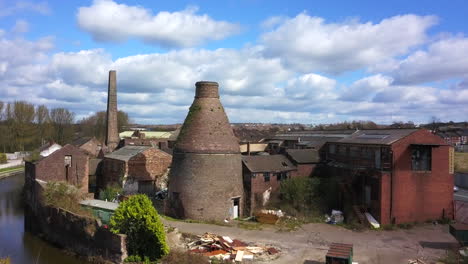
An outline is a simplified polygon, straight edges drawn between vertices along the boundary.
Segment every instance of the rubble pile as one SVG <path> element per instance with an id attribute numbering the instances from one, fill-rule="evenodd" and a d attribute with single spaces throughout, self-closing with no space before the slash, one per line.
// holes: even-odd
<path id="1" fill-rule="evenodd" d="M 219 236 L 210 233 L 206 233 L 201 236 L 197 236 L 195 240 L 187 244 L 189 251 L 195 253 L 202 254 L 205 256 L 226 260 L 230 260 L 238 262 L 247 261 L 253 261 L 254 257 L 262 260 L 269 259 L 280 252 L 277 248 L 270 247 L 251 245 L 236 239 L 232 239 L 227 236 Z"/>

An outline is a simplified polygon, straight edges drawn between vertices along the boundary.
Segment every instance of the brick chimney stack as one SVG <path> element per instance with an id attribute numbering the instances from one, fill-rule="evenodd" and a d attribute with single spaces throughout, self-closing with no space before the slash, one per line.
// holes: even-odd
<path id="1" fill-rule="evenodd" d="M 117 146 L 119 142 L 118 128 L 117 123 L 117 113 L 118 115 L 117 106 L 117 99 L 116 76 L 116 71 L 112 69 L 109 73 L 108 91 L 107 114 L 106 140 L 106 144 L 108 151 L 112 152 Z"/>

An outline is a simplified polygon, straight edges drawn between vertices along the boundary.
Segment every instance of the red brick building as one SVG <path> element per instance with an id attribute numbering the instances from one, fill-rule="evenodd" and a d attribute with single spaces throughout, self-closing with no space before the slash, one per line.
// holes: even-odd
<path id="1" fill-rule="evenodd" d="M 290 178 L 297 168 L 285 155 L 259 155 L 257 156 L 242 156 L 243 170 L 243 180 L 245 199 L 245 209 L 247 215 L 252 215 L 256 209 L 263 206 L 269 198 L 270 194 L 278 190 L 280 186 L 281 181 Z"/>
<path id="2" fill-rule="evenodd" d="M 151 193 L 165 185 L 164 179 L 167 178 L 167 173 L 172 161 L 172 156 L 156 148 L 145 146 L 126 146 L 104 156 L 102 167 L 102 176 L 97 185 L 101 188 L 112 184 L 116 184 L 123 187 L 125 193 Z"/>
<path id="3" fill-rule="evenodd" d="M 318 150 L 312 149 L 286 149 L 286 155 L 293 163 L 297 168 L 297 170 L 291 172 L 291 177 L 308 177 L 312 176 L 315 169 L 320 160 L 319 154 Z"/>
<path id="4" fill-rule="evenodd" d="M 88 193 L 88 181 L 89 159 L 87 154 L 82 150 L 72 145 L 68 144 L 47 156 L 33 162 L 26 162 L 25 167 L 26 184 L 30 184 L 36 180 L 36 179 L 48 182 L 53 181 L 61 181 L 76 186 L 84 193 Z"/>
<path id="5" fill-rule="evenodd" d="M 453 218 L 453 163 L 451 159 L 453 150 L 439 137 L 423 129 L 388 129 L 386 130 L 364 130 L 356 132 L 352 136 L 336 141 L 327 143 L 324 154 L 328 164 L 328 175 L 337 175 L 340 180 L 342 205 L 346 201 L 359 208 L 370 213 L 382 224 L 413 222 L 419 222 L 444 218 Z"/>
<path id="6" fill-rule="evenodd" d="M 83 150 L 88 153 L 91 157 L 97 157 L 99 154 L 102 148 L 102 143 L 94 137 L 83 137 L 75 140 L 70 143 L 70 144 L 75 146 Z"/>

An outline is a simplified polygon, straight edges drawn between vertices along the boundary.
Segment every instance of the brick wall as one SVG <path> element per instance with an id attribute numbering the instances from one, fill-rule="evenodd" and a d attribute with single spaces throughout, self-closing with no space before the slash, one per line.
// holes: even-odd
<path id="1" fill-rule="evenodd" d="M 291 173 L 291 177 L 310 177 L 312 174 L 316 166 L 316 164 L 296 164 L 297 168 L 297 171 L 292 171 Z"/>
<path id="2" fill-rule="evenodd" d="M 392 177 L 393 193 L 393 204 L 391 217 L 395 219 L 395 223 L 422 221 L 442 218 L 443 216 L 453 218 L 453 174 L 449 174 L 449 146 L 432 147 L 432 162 L 431 171 L 425 172 L 412 171 L 411 166 L 411 151 L 410 144 L 445 144 L 444 140 L 426 130 L 420 130 L 406 137 L 392 145 L 394 169 Z"/>
<path id="3" fill-rule="evenodd" d="M 78 148 L 72 145 L 67 145 L 56 151 L 50 155 L 34 163 L 29 163 L 26 167 L 27 172 L 26 173 L 29 177 L 45 181 L 63 181 L 79 187 L 82 192 L 87 193 L 88 191 L 88 182 L 89 160 L 88 156 Z M 71 166 L 65 167 L 65 156 L 71 156 Z"/>
<path id="4" fill-rule="evenodd" d="M 155 180 L 159 177 L 165 174 L 165 173 L 171 164 L 172 160 L 172 156 L 158 149 L 154 148 L 150 148 L 136 155 L 129 160 L 128 165 L 128 176 L 134 177 L 138 180 L 148 181 L 149 180 Z"/>
<path id="5" fill-rule="evenodd" d="M 93 157 L 97 157 L 98 156 L 101 149 L 101 144 L 97 139 L 93 138 L 86 143 L 80 146 L 80 148 L 88 153 Z"/>
<path id="6" fill-rule="evenodd" d="M 178 218 L 184 218 L 204 220 L 216 220 L 221 221 L 227 218 L 232 218 L 233 198 L 240 197 L 240 215 L 242 217 L 244 198 L 242 179 L 242 166 L 240 154 L 207 154 L 185 153 L 175 153 L 173 157 L 173 163 L 169 177 L 169 196 L 166 200 L 165 209 L 166 213 Z"/>

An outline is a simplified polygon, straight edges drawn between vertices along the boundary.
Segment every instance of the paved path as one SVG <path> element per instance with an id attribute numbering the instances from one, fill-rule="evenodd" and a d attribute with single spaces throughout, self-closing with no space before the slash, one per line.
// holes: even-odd
<path id="1" fill-rule="evenodd" d="M 8 163 L 4 164 L 0 164 L 0 169 L 6 168 L 13 167 L 21 165 L 23 160 L 21 159 L 17 160 L 8 160 Z"/>
<path id="2" fill-rule="evenodd" d="M 447 225 L 435 225 L 429 224 L 416 227 L 409 230 L 379 231 L 370 230 L 361 232 L 350 231 L 341 227 L 324 224 L 306 224 L 300 230 L 292 232 L 278 232 L 274 229 L 262 230 L 247 230 L 239 228 L 205 224 L 188 223 L 175 221 L 162 220 L 167 225 L 178 228 L 180 232 L 198 234 L 209 232 L 221 235 L 226 235 L 248 242 L 252 242 L 279 247 L 282 251 L 281 256 L 276 260 L 268 263 L 307 264 L 315 264 L 324 263 L 325 257 L 329 244 L 333 242 L 349 243 L 354 245 L 354 260 L 361 264 L 389 264 L 408 263 L 408 259 L 419 257 L 435 261 L 444 254 L 446 249 L 456 244 L 456 240 L 449 234 Z"/>

